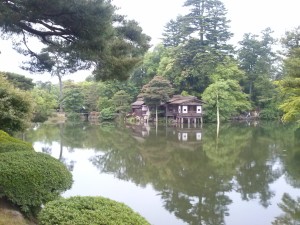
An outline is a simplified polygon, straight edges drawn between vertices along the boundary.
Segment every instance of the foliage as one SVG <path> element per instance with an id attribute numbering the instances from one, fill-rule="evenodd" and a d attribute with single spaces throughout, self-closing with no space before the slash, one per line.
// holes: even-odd
<path id="1" fill-rule="evenodd" d="M 105 108 L 101 110 L 100 114 L 100 118 L 102 121 L 107 120 L 114 120 L 116 116 L 115 109 L 116 108 L 110 107 L 106 108 Z"/>
<path id="2" fill-rule="evenodd" d="M 255 107 L 265 107 L 260 104 L 260 99 L 270 98 L 276 94 L 274 85 L 272 87 L 271 80 L 277 79 L 277 69 L 276 64 L 278 57 L 273 50 L 273 46 L 276 44 L 276 40 L 270 35 L 274 32 L 269 28 L 267 28 L 261 32 L 261 37 L 259 40 L 259 36 L 250 33 L 244 34 L 243 40 L 238 43 L 242 46 L 238 49 L 238 55 L 239 65 L 241 69 L 245 71 L 245 79 L 243 79 L 242 84 L 244 88 L 245 93 L 249 94 L 249 99 L 253 102 Z"/>
<path id="3" fill-rule="evenodd" d="M 23 151 L 33 151 L 33 147 L 29 145 L 26 143 L 20 143 L 8 142 L 2 143 L 0 142 L 1 143 L 0 148 L 0 153 L 8 152 Z"/>
<path id="4" fill-rule="evenodd" d="M 211 76 L 213 83 L 206 88 L 202 96 L 202 97 L 206 104 L 204 105 L 206 113 L 206 117 L 211 121 L 220 120 L 227 120 L 238 113 L 245 111 L 250 109 L 250 104 L 245 93 L 243 93 L 241 88 L 238 82 L 243 78 L 244 74 L 237 67 L 237 65 L 229 61 L 227 65 L 220 64 L 216 69 L 216 73 Z"/>
<path id="5" fill-rule="evenodd" d="M 136 69 L 135 69 L 130 78 L 130 82 L 131 82 L 137 87 L 141 89 L 143 85 L 147 84 L 155 75 L 160 74 L 158 71 L 161 62 L 166 50 L 161 44 L 159 44 L 145 54 L 142 64 Z"/>
<path id="6" fill-rule="evenodd" d="M 97 111 L 98 107 L 98 102 L 100 95 L 100 93 L 101 89 L 105 87 L 103 83 L 104 82 L 84 82 L 80 84 L 82 86 L 84 98 L 84 106 L 86 107 L 86 111 L 90 112 L 93 111 Z"/>
<path id="7" fill-rule="evenodd" d="M 165 38 L 163 40 L 165 45 L 172 50 L 168 58 L 163 59 L 169 63 L 167 63 L 168 67 L 168 73 L 167 78 L 172 81 L 176 91 L 180 93 L 184 90 L 191 94 L 197 96 L 198 92 L 202 93 L 211 82 L 209 78 L 210 74 L 212 74 L 217 64 L 222 62 L 225 57 L 232 54 L 233 50 L 232 46 L 227 43 L 232 36 L 228 29 L 229 22 L 226 18 L 226 10 L 223 3 L 218 0 L 185 0 L 184 5 L 188 10 L 187 14 L 182 16 L 177 17 L 176 21 L 172 21 L 168 23 L 164 34 Z"/>
<path id="8" fill-rule="evenodd" d="M 34 150 L 31 144 L 23 141 L 19 139 L 15 138 L 0 130 L 0 153 L 18 151 L 34 151 Z"/>
<path id="9" fill-rule="evenodd" d="M 78 85 L 73 83 L 69 83 L 71 84 L 65 85 L 65 90 L 63 102 L 64 110 L 67 112 L 75 112 L 79 113 L 80 111 L 83 107 L 84 101 L 84 97 L 81 86 Z"/>
<path id="10" fill-rule="evenodd" d="M 130 95 L 125 92 L 126 91 L 121 90 L 116 93 L 115 94 L 112 98 L 111 101 L 114 106 L 115 110 L 117 113 L 121 113 L 123 114 L 127 112 L 131 109 L 130 104 L 132 99 L 131 99 Z"/>
<path id="11" fill-rule="evenodd" d="M 16 205 L 20 207 L 23 212 L 29 213 L 39 209 L 39 207 L 47 202 L 55 199 L 59 197 L 60 193 L 70 188 L 72 184 L 72 175 L 61 162 L 47 154 L 25 151 L 21 151 L 19 152 L 13 152 L 1 153 L 0 162 L 0 168 L 1 172 L 0 177 L 0 196 L 4 196 Z"/>
<path id="12" fill-rule="evenodd" d="M 217 111 L 219 108 L 220 116 L 220 120 L 227 120 L 231 117 L 236 115 L 236 114 L 250 109 L 250 105 L 247 99 L 247 95 L 242 92 L 241 88 L 236 81 L 231 80 L 223 81 L 218 81 L 212 84 L 204 91 L 203 96 L 203 100 L 207 103 L 204 105 L 207 117 L 211 121 L 215 121 L 217 117 Z"/>
<path id="13" fill-rule="evenodd" d="M 111 107 L 111 100 L 106 97 L 100 97 L 98 101 L 98 107 L 99 111 L 102 111 L 103 109 Z"/>
<path id="14" fill-rule="evenodd" d="M 34 83 L 33 83 L 31 78 L 28 78 L 22 75 L 17 74 L 8 72 L 4 72 L 3 74 L 5 78 L 17 88 L 18 88 L 22 90 L 30 90 L 34 88 Z"/>
<path id="15" fill-rule="evenodd" d="M 40 225 L 51 225 L 55 224 L 59 225 L 68 224 L 81 225 L 85 224 L 102 225 L 127 225 L 131 224 L 138 225 L 150 225 L 144 218 L 124 204 L 106 198 L 100 197 L 85 196 L 81 197 L 80 196 L 76 196 L 65 199 L 61 199 L 47 203 L 40 213 L 38 218 L 39 218 Z"/>
<path id="16" fill-rule="evenodd" d="M 0 129 L 10 133 L 21 130 L 24 130 L 27 126 L 31 118 L 32 112 L 32 103 L 31 96 L 26 92 L 16 88 L 11 85 L 0 73 Z"/>
<path id="17" fill-rule="evenodd" d="M 46 121 L 49 116 L 50 116 L 54 109 L 56 109 L 58 105 L 57 96 L 53 93 L 45 89 L 43 89 L 38 86 L 31 91 L 31 94 L 34 101 L 33 114 L 33 122 L 42 122 Z"/>
<path id="18" fill-rule="evenodd" d="M 282 114 L 281 110 L 279 110 L 277 105 L 271 105 L 261 110 L 259 115 L 260 119 L 265 120 L 279 120 L 281 118 Z"/>
<path id="19" fill-rule="evenodd" d="M 280 109 L 283 110 L 284 114 L 282 118 L 285 121 L 296 121 L 300 122 L 300 75 L 299 71 L 300 55 L 300 46 L 299 42 L 300 36 L 299 32 L 300 30 L 300 26 L 294 30 L 290 32 L 286 32 L 286 37 L 282 39 L 282 43 L 286 48 L 286 58 L 284 62 L 285 79 L 279 82 L 280 90 L 284 97 L 284 102 L 280 105 Z"/>
<path id="20" fill-rule="evenodd" d="M 144 85 L 139 96 L 143 98 L 144 102 L 148 105 L 152 105 L 157 106 L 164 102 L 166 102 L 170 97 L 173 93 L 173 89 L 170 82 L 166 79 L 164 77 L 156 75 L 148 84 Z"/>
<path id="21" fill-rule="evenodd" d="M 60 54 L 68 62 L 66 66 L 78 63 L 83 63 L 86 67 L 90 67 L 96 64 L 94 72 L 98 78 L 108 78 L 115 77 L 122 78 L 127 77 L 129 72 L 140 60 L 142 55 L 149 47 L 150 37 L 142 33 L 142 30 L 135 21 L 125 20 L 124 16 L 116 14 L 116 7 L 111 4 L 111 1 L 105 0 L 86 1 L 84 0 L 56 0 L 49 2 L 42 2 L 38 0 L 33 1 L 9 2 L 1 2 L 0 7 L 1 14 L 0 19 L 0 27 L 3 33 L 8 36 L 21 34 L 22 38 L 15 40 L 17 51 L 32 57 L 32 66 L 41 70 L 46 70 L 51 71 L 53 64 L 47 52 L 36 53 L 31 49 L 27 39 L 33 37 L 39 39 L 44 46 L 51 52 Z"/>

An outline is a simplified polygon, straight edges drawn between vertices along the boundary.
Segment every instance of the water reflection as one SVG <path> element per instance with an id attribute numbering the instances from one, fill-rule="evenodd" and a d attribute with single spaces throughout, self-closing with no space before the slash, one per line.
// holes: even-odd
<path id="1" fill-rule="evenodd" d="M 289 194 L 285 193 L 282 198 L 282 202 L 278 204 L 280 208 L 281 208 L 283 212 L 284 213 L 277 217 L 276 217 L 275 221 L 271 224 L 276 225 L 289 225 L 293 224 L 294 225 L 300 224 L 300 197 L 297 197 L 297 199 L 293 199 Z"/>
<path id="2" fill-rule="evenodd" d="M 211 224 L 215 225 L 226 224 L 253 224 L 251 211 L 255 212 L 260 211 L 264 217 L 255 224 L 279 224 L 280 212 L 285 209 L 280 203 L 282 195 L 285 205 L 287 201 L 284 192 L 291 189 L 291 198 L 296 198 L 294 190 L 299 191 L 300 186 L 299 153 L 299 142 L 295 132 L 295 128 L 278 124 L 259 124 L 255 126 L 244 124 L 226 124 L 221 127 L 218 137 L 215 125 L 206 125 L 202 128 L 192 127 L 161 127 L 157 130 L 148 126 L 119 126 L 112 124 L 106 126 L 83 124 L 42 125 L 34 129 L 29 130 L 26 134 L 27 142 L 40 143 L 45 153 L 53 154 L 52 144 L 59 143 L 59 153 L 57 157 L 67 165 L 70 170 L 79 167 L 82 156 L 75 159 L 70 156 L 82 151 L 92 150 L 87 160 L 96 168 L 97 173 L 91 171 L 88 175 L 92 177 L 114 174 L 116 186 L 120 180 L 132 183 L 139 187 L 147 189 L 151 185 L 161 200 L 161 204 L 165 210 L 176 217 L 176 224 Z M 167 224 L 151 218 L 156 216 L 144 216 L 154 225 Z M 135 198 L 135 193 L 126 193 L 131 198 Z M 76 177 L 77 183 L 85 179 Z M 244 211 L 238 206 L 245 205 Z M 294 204 L 299 206 L 299 202 Z"/>

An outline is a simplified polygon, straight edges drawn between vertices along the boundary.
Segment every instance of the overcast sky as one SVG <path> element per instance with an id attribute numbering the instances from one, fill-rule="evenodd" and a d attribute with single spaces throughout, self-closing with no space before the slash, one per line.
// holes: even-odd
<path id="1" fill-rule="evenodd" d="M 244 33 L 249 33 L 258 34 L 265 28 L 270 27 L 274 32 L 275 37 L 279 38 L 283 36 L 285 31 L 290 30 L 300 25 L 300 0 L 222 0 L 228 12 L 227 17 L 230 21 L 230 31 L 234 33 L 234 37 L 231 43 L 236 43 L 242 39 Z M 172 19 L 176 19 L 177 15 L 184 14 L 184 9 L 182 6 L 185 1 L 181 0 L 113 0 L 113 4 L 120 7 L 120 13 L 126 15 L 128 19 L 133 19 L 137 21 L 143 29 L 144 33 L 152 37 L 151 45 L 154 45 L 160 42 L 161 35 L 167 22 Z M 29 76 L 35 80 L 41 80 L 45 81 L 50 79 L 50 75 L 28 75 L 29 73 L 21 70 L 18 66 L 22 63 L 23 57 L 15 53 L 11 48 L 9 41 L 0 41 L 0 71 L 6 71 L 13 72 Z M 64 79 L 83 80 L 88 73 L 79 72 L 76 75 L 68 76 Z M 55 78 L 50 80 L 55 83 Z"/>

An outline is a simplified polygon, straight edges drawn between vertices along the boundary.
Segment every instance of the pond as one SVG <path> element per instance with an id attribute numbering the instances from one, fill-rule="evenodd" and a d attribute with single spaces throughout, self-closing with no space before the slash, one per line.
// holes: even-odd
<path id="1" fill-rule="evenodd" d="M 25 141 L 32 142 L 36 150 L 50 154 L 64 163 L 73 174 L 74 183 L 71 189 L 62 194 L 66 197 L 79 195 L 84 196 L 103 196 L 126 204 L 144 217 L 153 225 L 197 225 L 201 224 L 214 225 L 253 225 L 284 224 L 299 224 L 300 190 L 300 134 L 296 127 L 284 125 L 277 123 L 250 123 L 226 124 L 222 125 L 217 136 L 215 124 L 205 124 L 201 127 L 169 127 L 163 126 L 156 128 L 152 126 L 136 125 L 119 126 L 114 124 L 96 125 L 83 123 L 79 124 L 60 124 L 52 125 L 40 124 L 35 126 L 22 135 Z"/>

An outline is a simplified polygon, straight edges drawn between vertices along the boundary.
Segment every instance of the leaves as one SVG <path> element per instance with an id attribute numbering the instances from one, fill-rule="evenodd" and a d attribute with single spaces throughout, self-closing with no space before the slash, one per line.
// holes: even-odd
<path id="1" fill-rule="evenodd" d="M 39 220 L 41 225 L 66 224 L 75 224 L 114 225 L 128 224 L 141 225 L 149 225 L 149 223 L 141 216 L 130 208 L 124 204 L 107 198 L 102 197 L 84 196 L 76 196 L 65 199 L 61 199 L 47 203 L 39 215 Z"/>
<path id="2" fill-rule="evenodd" d="M 145 103 L 148 105 L 154 105 L 158 106 L 162 103 L 167 101 L 173 92 L 173 89 L 169 81 L 161 76 L 155 76 L 148 84 L 144 85 L 139 96 L 143 98 Z"/>
<path id="3" fill-rule="evenodd" d="M 11 84 L 0 74 L 0 129 L 10 133 L 21 130 L 23 130 L 27 127 L 32 115 L 32 101 L 31 97 L 29 93 L 16 88 Z"/>

